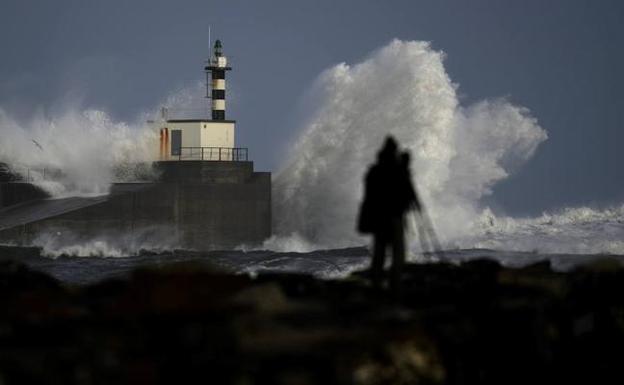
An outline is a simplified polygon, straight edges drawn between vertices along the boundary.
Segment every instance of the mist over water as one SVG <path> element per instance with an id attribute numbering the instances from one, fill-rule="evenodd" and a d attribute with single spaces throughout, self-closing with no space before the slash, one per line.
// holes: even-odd
<path id="1" fill-rule="evenodd" d="M 147 121 L 161 119 L 159 108 L 166 105 L 175 117 L 182 117 L 186 114 L 206 114 L 205 87 L 201 81 L 172 93 L 151 110 L 138 114 L 132 122 L 116 121 L 105 112 L 97 109 L 84 109 L 70 104 L 59 112 L 51 114 L 35 113 L 26 121 L 19 121 L 0 106 L 0 128 L 2 135 L 0 142 L 0 162 L 8 164 L 15 172 L 42 188 L 55 198 L 70 196 L 86 196 L 108 194 L 112 182 L 134 181 L 138 178 L 143 178 L 151 171 L 137 165 L 152 162 L 158 158 L 159 144 L 159 132 Z"/>
<path id="2" fill-rule="evenodd" d="M 0 144 L 0 162 L 6 163 L 15 171 L 50 193 L 53 197 L 98 195 L 108 193 L 110 185 L 114 180 L 116 170 L 131 169 L 135 164 L 153 160 L 157 154 L 157 136 L 144 122 L 133 124 L 113 121 L 106 113 L 96 110 L 83 110 L 69 108 L 55 116 L 38 115 L 33 117 L 27 122 L 17 122 L 6 112 L 0 109 L 0 126 L 4 135 Z"/>
<path id="3" fill-rule="evenodd" d="M 411 152 L 413 179 L 445 246 L 451 248 L 487 247 L 530 251 L 599 253 L 603 252 L 624 253 L 624 245 L 615 239 L 624 234 L 622 209 L 601 212 L 585 208 L 571 209 L 537 218 L 515 219 L 496 215 L 481 203 L 482 198 L 492 193 L 492 187 L 528 161 L 548 135 L 527 108 L 513 104 L 503 98 L 484 100 L 464 107 L 458 99 L 457 89 L 444 68 L 444 53 L 433 49 L 428 42 L 394 40 L 355 65 L 341 63 L 322 73 L 314 85 L 311 98 L 318 103 L 295 142 L 289 159 L 274 179 L 274 206 L 277 235 L 269 245 L 292 245 L 292 239 L 301 239 L 317 248 L 334 248 L 365 244 L 368 240 L 355 233 L 355 220 L 363 191 L 363 177 L 369 165 L 373 162 L 385 136 L 392 133 L 402 146 Z M 604 224 L 603 218 L 618 217 L 608 236 L 597 233 Z M 589 221 L 581 213 L 595 213 Z"/>
<path id="4" fill-rule="evenodd" d="M 322 73 L 315 86 L 315 99 L 322 102 L 311 121 L 306 124 L 294 147 L 293 154 L 287 165 L 276 176 L 276 213 L 278 232 L 296 231 L 310 240 L 324 245 L 345 246 L 357 241 L 354 235 L 354 221 L 362 194 L 363 175 L 374 160 L 385 136 L 392 133 L 403 147 L 412 151 L 412 167 L 414 179 L 434 221 L 445 238 L 455 238 L 468 233 L 471 220 L 477 217 L 480 198 L 489 193 L 495 183 L 508 176 L 509 170 L 528 160 L 541 142 L 547 138 L 546 133 L 526 109 L 502 100 L 488 100 L 466 107 L 460 105 L 456 90 L 443 65 L 444 54 L 431 48 L 427 42 L 395 41 L 374 52 L 362 62 L 354 65 L 340 64 Z"/>

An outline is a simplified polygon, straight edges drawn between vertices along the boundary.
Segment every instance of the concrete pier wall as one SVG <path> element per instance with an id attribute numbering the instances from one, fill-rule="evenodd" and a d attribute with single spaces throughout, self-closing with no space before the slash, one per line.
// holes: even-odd
<path id="1" fill-rule="evenodd" d="M 106 201 L 73 211 L 40 220 L 0 233 L 13 238 L 19 238 L 19 243 L 27 244 L 44 235 L 54 241 L 69 240 L 82 241 L 100 238 L 126 240 L 135 240 L 140 244 L 160 244 L 165 246 L 205 250 L 228 249 L 241 245 L 257 245 L 271 235 L 271 173 L 253 172 L 253 162 L 194 162 L 161 162 L 156 165 L 161 171 L 161 180 L 157 183 L 119 184 L 112 186 L 111 194 Z"/>
<path id="2" fill-rule="evenodd" d="M 6 207 L 29 201 L 41 199 L 48 197 L 47 193 L 38 187 L 26 182 L 0 182 L 0 208 Z"/>

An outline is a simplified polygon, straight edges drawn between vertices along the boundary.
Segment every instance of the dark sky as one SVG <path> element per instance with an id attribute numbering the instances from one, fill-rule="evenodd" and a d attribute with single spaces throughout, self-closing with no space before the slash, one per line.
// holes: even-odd
<path id="1" fill-rule="evenodd" d="M 624 139 L 624 74 L 624 3 L 620 0 L 387 0 L 167 1 L 3 0 L 0 10 L 0 107 L 25 119 L 37 109 L 52 112 L 70 101 L 80 100 L 81 106 L 104 109 L 116 119 L 134 119 L 140 111 L 152 108 L 174 91 L 203 79 L 202 66 L 207 53 L 208 24 L 212 26 L 213 37 L 221 37 L 235 70 L 229 76 L 230 101 L 228 115 L 238 120 L 238 144 L 249 147 L 258 169 L 277 170 L 287 143 L 295 134 L 296 110 L 306 89 L 321 71 L 339 62 L 355 63 L 394 38 L 432 41 L 434 48 L 447 52 L 446 66 L 465 104 L 485 98 L 508 96 L 512 102 L 529 108 L 550 135 L 532 160 L 514 176 L 497 186 L 491 203 L 513 214 L 533 214 L 549 209 L 586 204 L 603 206 L 624 201 L 624 152 L 620 150 Z"/>

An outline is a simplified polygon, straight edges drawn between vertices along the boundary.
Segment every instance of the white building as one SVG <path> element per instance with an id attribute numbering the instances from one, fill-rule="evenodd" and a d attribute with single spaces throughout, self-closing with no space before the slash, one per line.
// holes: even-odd
<path id="1" fill-rule="evenodd" d="M 221 42 L 217 40 L 214 46 L 214 57 L 211 57 L 205 69 L 207 77 L 207 98 L 211 99 L 211 119 L 167 119 L 167 109 L 163 109 L 162 119 L 158 124 L 160 131 L 160 160 L 166 161 L 171 160 L 247 161 L 247 149 L 241 148 L 235 148 L 235 120 L 225 120 L 225 94 L 226 90 L 225 73 L 231 69 L 227 64 L 227 58 L 223 55 Z"/>

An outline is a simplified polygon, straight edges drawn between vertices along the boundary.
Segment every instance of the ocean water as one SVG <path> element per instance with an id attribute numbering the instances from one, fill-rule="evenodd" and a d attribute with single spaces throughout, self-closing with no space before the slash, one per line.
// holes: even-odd
<path id="1" fill-rule="evenodd" d="M 40 256 L 37 249 L 27 249 L 28 255 L 19 258 L 21 262 L 36 270 L 44 272 L 69 285 L 87 285 L 113 278 L 126 279 L 138 268 L 163 268 L 181 263 L 190 263 L 208 268 L 215 268 L 237 274 L 248 274 L 252 276 L 262 273 L 270 272 L 310 274 L 320 279 L 339 279 L 348 277 L 352 272 L 368 268 L 370 261 L 369 249 L 365 247 L 343 249 L 319 250 L 305 253 L 261 251 L 243 251 L 239 250 L 204 252 L 181 250 L 156 253 L 144 252 L 138 255 L 115 257 L 97 256 L 85 257 L 64 255 L 54 258 Z M 488 249 L 468 249 L 464 250 L 448 250 L 441 254 L 426 254 L 411 255 L 408 259 L 413 263 L 426 263 L 447 262 L 459 264 L 466 261 L 483 258 L 496 260 L 505 266 L 520 267 L 547 260 L 551 262 L 553 269 L 563 271 L 604 258 L 613 258 L 624 264 L 624 256 L 603 254 L 544 254 L 529 252 L 500 251 Z"/>
<path id="2" fill-rule="evenodd" d="M 126 278 L 133 270 L 143 267 L 160 267 L 178 263 L 196 263 L 221 269 L 238 274 L 257 274 L 263 272 L 287 272 L 311 274 L 319 278 L 331 279 L 348 277 L 353 271 L 366 269 L 370 264 L 369 237 L 358 237 L 358 242 L 347 248 L 334 248 L 310 242 L 297 234 L 288 236 L 275 236 L 256 247 L 242 246 L 235 250 L 202 252 L 190 250 L 180 250 L 165 244 L 151 245 L 148 238 L 139 240 L 102 238 L 82 243 L 70 241 L 66 244 L 43 242 L 30 249 L 22 248 L 19 260 L 34 268 L 48 273 L 67 284 L 87 284 L 113 277 Z M 563 271 L 604 258 L 612 258 L 624 262 L 624 207 L 596 210 L 588 208 L 566 209 L 553 214 L 545 213 L 539 217 L 527 218 L 498 217 L 486 213 L 475 224 L 467 236 L 450 240 L 442 233 L 437 234 L 445 251 L 441 253 L 423 252 L 417 236 L 416 226 L 422 225 L 412 220 L 407 228 L 408 260 L 413 263 L 440 262 L 460 263 L 479 258 L 493 259 L 506 266 L 519 267 L 542 261 L 548 260 L 555 270 Z"/>

